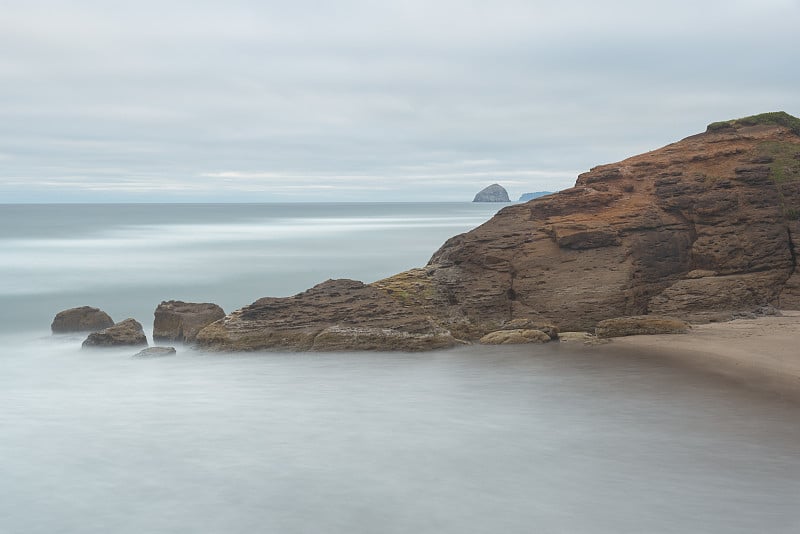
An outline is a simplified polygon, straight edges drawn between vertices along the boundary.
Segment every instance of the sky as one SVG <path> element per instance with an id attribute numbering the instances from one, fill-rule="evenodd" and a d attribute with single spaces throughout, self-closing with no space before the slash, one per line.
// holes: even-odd
<path id="1" fill-rule="evenodd" d="M 779 109 L 800 116 L 800 31 L 800 0 L 544 1 L 531 0 L 275 1 L 76 1 L 0 0 L 0 202 L 178 202 L 469 201 L 482 187 L 499 182 L 514 199 L 525 192 L 559 190 L 572 186 L 579 172 L 650 150 L 704 130 L 708 123 Z"/>

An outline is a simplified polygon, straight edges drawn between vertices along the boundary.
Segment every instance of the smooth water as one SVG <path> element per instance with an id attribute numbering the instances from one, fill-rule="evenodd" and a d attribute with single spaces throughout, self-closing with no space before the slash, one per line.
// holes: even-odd
<path id="1" fill-rule="evenodd" d="M 505 533 L 794 533 L 800 531 L 800 415 L 799 406 L 658 360 L 567 345 L 480 347 L 416 354 L 207 354 L 180 347 L 177 356 L 147 360 L 130 359 L 131 350 L 80 350 L 81 335 L 49 336 L 48 326 L 54 312 L 69 305 L 94 304 L 108 310 L 116 320 L 132 315 L 149 327 L 155 305 L 164 298 L 217 301 L 229 310 L 268 294 L 291 294 L 328 277 L 343 276 L 372 280 L 423 263 L 445 238 L 482 222 L 497 208 L 477 205 L 394 205 L 220 206 L 2 206 L 0 301 L 5 326 L 0 342 L 0 533 L 406 533 L 410 532 Z M 27 223 L 16 232 L 8 221 Z"/>

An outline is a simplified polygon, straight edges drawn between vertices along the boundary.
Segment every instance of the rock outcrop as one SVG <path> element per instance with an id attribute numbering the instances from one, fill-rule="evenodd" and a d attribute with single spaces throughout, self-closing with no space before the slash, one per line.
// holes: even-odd
<path id="1" fill-rule="evenodd" d="M 193 342 L 201 329 L 225 316 L 223 309 L 214 303 L 191 303 L 172 300 L 160 302 L 154 313 L 153 338 L 155 342 L 166 341 L 172 342 L 177 341 L 187 343 Z"/>
<path id="2" fill-rule="evenodd" d="M 475 196 L 473 202 L 510 202 L 510 199 L 506 190 L 498 184 L 493 184 L 478 192 Z"/>
<path id="3" fill-rule="evenodd" d="M 139 346 L 148 344 L 141 324 L 134 319 L 130 318 L 100 331 L 91 333 L 83 343 L 82 347 L 105 347 L 128 346 Z"/>
<path id="4" fill-rule="evenodd" d="M 515 320 L 555 324 L 562 331 L 591 331 L 604 319 L 643 315 L 665 315 L 696 322 L 731 318 L 733 314 L 767 305 L 800 310 L 800 271 L 796 252 L 800 218 L 800 120 L 778 112 L 712 125 L 706 132 L 615 164 L 598 166 L 578 177 L 575 187 L 522 204 L 506 207 L 488 222 L 471 231 L 448 239 L 426 265 L 368 285 L 350 281 L 328 282 L 298 296 L 282 299 L 263 299 L 206 327 L 198 336 L 199 344 L 221 349 L 289 348 L 306 349 L 402 348 L 421 349 L 477 340 Z M 315 345 L 315 339 L 327 328 L 335 343 Z"/>
<path id="5" fill-rule="evenodd" d="M 98 331 L 113 325 L 114 323 L 110 316 L 106 313 L 98 308 L 87 306 L 82 306 L 61 311 L 57 313 L 51 325 L 51 332 L 56 333 L 89 332 Z"/>
<path id="6" fill-rule="evenodd" d="M 198 344 L 209 349 L 240 350 L 307 350 L 326 351 L 349 350 L 422 350 L 449 347 L 459 342 L 446 329 L 416 307 L 403 305 L 404 296 L 374 286 L 351 280 L 328 280 L 296 296 L 287 298 L 264 298 L 215 322 L 201 330 L 197 337 Z"/>

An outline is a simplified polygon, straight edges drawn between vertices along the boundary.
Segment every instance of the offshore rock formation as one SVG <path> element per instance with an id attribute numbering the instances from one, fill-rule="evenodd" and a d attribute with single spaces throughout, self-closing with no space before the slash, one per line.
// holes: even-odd
<path id="1" fill-rule="evenodd" d="M 498 184 L 492 184 L 479 192 L 475 195 L 473 202 L 510 202 L 510 199 L 506 190 Z"/>
<path id="2" fill-rule="evenodd" d="M 186 343 L 193 342 L 201 329 L 215 321 L 224 317 L 225 313 L 221 307 L 212 303 L 190 303 L 172 300 L 160 302 L 154 313 L 153 338 L 155 342 L 164 341 L 178 341 Z"/>
<path id="3" fill-rule="evenodd" d="M 148 343 L 141 324 L 134 319 L 129 318 L 105 329 L 100 331 L 91 333 L 83 343 L 82 347 L 104 347 L 127 346 L 146 346 Z"/>
<path id="4" fill-rule="evenodd" d="M 729 319 L 732 314 L 770 304 L 785 309 L 800 309 L 800 271 L 796 252 L 800 226 L 800 121 L 782 112 L 713 124 L 703 133 L 618 163 L 599 166 L 579 176 L 573 188 L 504 209 L 482 226 L 448 240 L 424 268 L 414 269 L 368 285 L 350 281 L 327 282 L 300 295 L 284 299 L 263 299 L 203 329 L 198 336 L 198 344 L 219 349 L 386 349 L 417 350 L 476 340 L 514 320 L 552 323 L 562 331 L 592 330 L 601 320 L 623 316 L 664 315 L 697 322 Z"/>
<path id="5" fill-rule="evenodd" d="M 51 325 L 52 333 L 92 332 L 101 330 L 113 325 L 114 323 L 110 316 L 105 312 L 97 308 L 88 306 L 83 306 L 61 311 L 57 313 Z"/>

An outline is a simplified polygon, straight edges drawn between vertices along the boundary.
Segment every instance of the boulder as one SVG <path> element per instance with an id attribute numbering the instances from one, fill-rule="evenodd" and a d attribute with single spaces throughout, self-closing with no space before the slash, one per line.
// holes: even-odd
<path id="1" fill-rule="evenodd" d="M 546 333 L 539 330 L 523 329 L 516 329 L 514 330 L 502 330 L 489 333 L 482 337 L 479 341 L 482 344 L 490 344 L 494 345 L 507 344 L 544 343 L 551 341 L 551 337 Z"/>
<path id="2" fill-rule="evenodd" d="M 549 336 L 551 340 L 559 340 L 559 331 L 558 327 L 548 322 L 538 320 L 529 318 L 517 318 L 505 322 L 502 326 L 501 330 L 536 330 L 544 332 Z"/>
<path id="3" fill-rule="evenodd" d="M 689 332 L 690 325 L 684 321 L 671 317 L 646 315 L 642 316 L 623 317 L 604 320 L 599 322 L 595 329 L 595 335 L 600 338 L 608 338 L 635 335 L 674 334 L 684 334 Z"/>
<path id="4" fill-rule="evenodd" d="M 115 323 L 108 314 L 98 308 L 87 306 L 82 306 L 61 311 L 57 313 L 51 325 L 51 332 L 56 333 L 87 332 L 95 332 L 111 326 Z"/>
<path id="5" fill-rule="evenodd" d="M 510 202 L 510 199 L 506 190 L 498 184 L 493 184 L 478 192 L 475 196 L 473 202 Z"/>
<path id="6" fill-rule="evenodd" d="M 194 341 L 199 331 L 206 326 L 224 317 L 225 313 L 221 307 L 212 303 L 190 303 L 179 301 L 172 300 L 161 302 L 154 312 L 153 338 L 155 342 L 164 341 L 175 341 L 190 343 Z"/>
<path id="7" fill-rule="evenodd" d="M 129 318 L 100 331 L 91 333 L 83 343 L 82 347 L 103 347 L 126 346 L 136 346 L 147 345 L 147 340 L 141 324 L 136 320 Z"/>
<path id="8" fill-rule="evenodd" d="M 150 347 L 140 351 L 132 356 L 132 358 L 154 358 L 168 356 L 176 354 L 176 349 L 173 347 Z"/>

